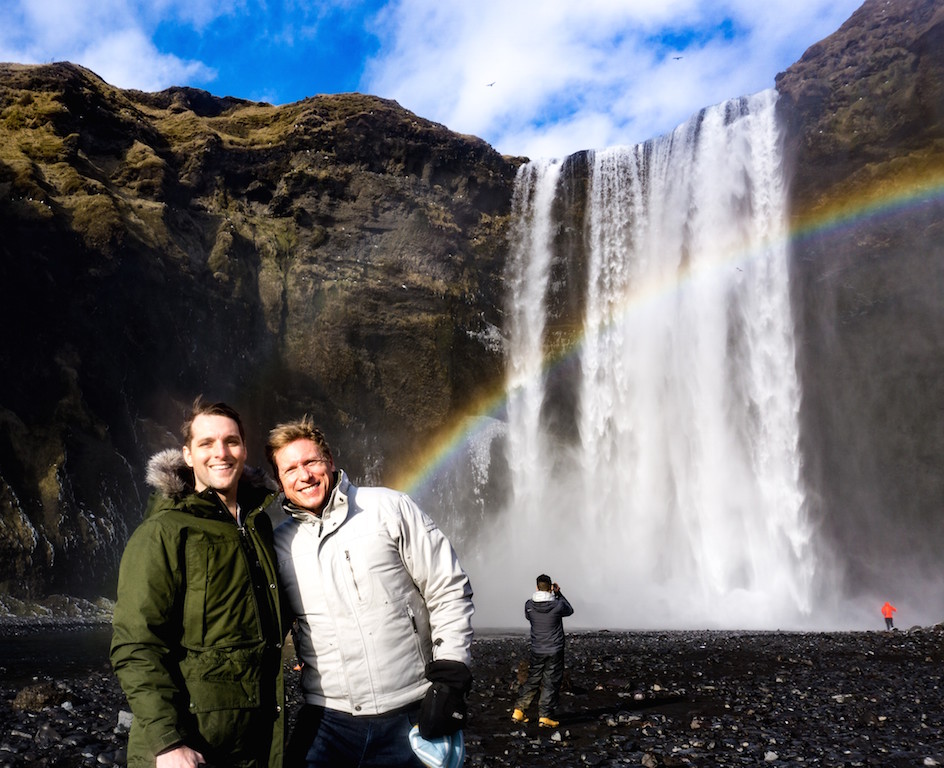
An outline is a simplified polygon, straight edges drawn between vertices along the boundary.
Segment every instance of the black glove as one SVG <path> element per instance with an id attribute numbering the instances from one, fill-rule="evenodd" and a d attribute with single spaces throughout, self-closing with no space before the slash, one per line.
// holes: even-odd
<path id="1" fill-rule="evenodd" d="M 467 708 L 464 696 L 471 688 L 472 676 L 467 666 L 461 662 L 444 660 L 431 662 L 426 666 L 426 676 L 432 683 L 422 704 L 418 723 L 421 736 L 426 739 L 433 739 L 456 732 L 465 726 L 467 714 Z"/>

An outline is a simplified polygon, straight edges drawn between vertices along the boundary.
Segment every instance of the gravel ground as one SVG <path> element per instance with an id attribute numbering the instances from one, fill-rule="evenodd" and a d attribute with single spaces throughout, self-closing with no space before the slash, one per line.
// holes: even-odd
<path id="1" fill-rule="evenodd" d="M 526 646 L 521 639 L 484 639 L 477 652 L 477 684 L 471 701 L 475 717 L 467 732 L 471 765 L 489 766 L 742 766 L 781 765 L 910 767 L 944 763 L 944 714 L 941 707 L 941 674 L 944 657 L 944 627 L 897 632 L 820 633 L 674 632 L 570 634 L 568 641 L 568 669 L 557 731 L 537 728 L 532 722 L 522 728 L 509 721 L 514 699 L 515 658 L 525 658 Z"/>
<path id="2" fill-rule="evenodd" d="M 573 632 L 568 635 L 567 668 L 557 729 L 538 728 L 535 710 L 528 725 L 513 724 L 510 717 L 522 661 L 528 657 L 525 635 L 482 635 L 474 643 L 476 683 L 470 696 L 470 721 L 466 733 L 468 766 L 570 767 L 575 766 L 879 766 L 894 768 L 944 764 L 944 710 L 941 705 L 941 672 L 944 659 L 944 627 L 889 632 L 809 633 L 755 632 Z M 103 657 L 56 672 L 57 659 L 25 669 L 8 654 L 0 664 L 0 768 L 27 766 L 63 767 L 122 765 L 124 758 L 126 703 Z M 297 673 L 287 669 L 291 715 L 298 706 Z"/>

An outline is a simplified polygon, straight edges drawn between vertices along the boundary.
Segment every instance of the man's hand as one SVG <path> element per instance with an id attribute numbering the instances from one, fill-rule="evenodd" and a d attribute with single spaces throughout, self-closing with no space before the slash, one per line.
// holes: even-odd
<path id="1" fill-rule="evenodd" d="M 185 745 L 181 745 L 173 749 L 159 754 L 156 758 L 156 768 L 196 768 L 206 763 L 202 754 Z"/>
<path id="2" fill-rule="evenodd" d="M 432 739 L 454 733 L 464 727 L 467 719 L 467 708 L 464 696 L 470 690 L 472 682 L 471 672 L 464 663 L 450 660 L 439 660 L 428 663 L 426 667 L 426 676 L 433 684 L 428 690 L 421 707 L 418 723 L 421 736 L 426 739 Z"/>
<path id="3" fill-rule="evenodd" d="M 556 582 L 552 584 L 552 590 L 554 594 L 558 594 L 560 593 L 560 589 L 559 585 Z"/>

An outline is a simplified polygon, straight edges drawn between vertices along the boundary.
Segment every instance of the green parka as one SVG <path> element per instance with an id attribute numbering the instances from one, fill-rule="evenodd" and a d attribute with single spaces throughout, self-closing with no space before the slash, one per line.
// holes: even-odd
<path id="1" fill-rule="evenodd" d="M 282 670 L 282 631 L 271 522 L 264 510 L 274 496 L 275 486 L 259 471 L 245 470 L 237 496 L 245 524 L 239 526 L 214 491 L 194 492 L 192 472 L 178 451 L 168 450 L 153 457 L 148 468 L 148 481 L 157 488 L 149 502 L 145 519 L 130 537 L 121 561 L 110 658 L 134 716 L 128 742 L 128 768 L 154 767 L 156 754 L 182 743 L 202 753 L 210 765 L 252 768 L 278 768 L 283 763 L 284 701 Z"/>

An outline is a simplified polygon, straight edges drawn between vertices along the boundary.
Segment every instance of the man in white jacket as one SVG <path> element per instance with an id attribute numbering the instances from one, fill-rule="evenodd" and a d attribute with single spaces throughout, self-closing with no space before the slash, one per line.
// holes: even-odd
<path id="1" fill-rule="evenodd" d="M 336 467 L 326 438 L 308 417 L 272 429 L 266 451 L 284 493 L 284 509 L 290 518 L 276 528 L 275 540 L 279 571 L 287 603 L 297 620 L 296 651 L 302 663 L 302 686 L 305 704 L 296 723 L 286 758 L 309 768 L 359 766 L 422 766 L 409 745 L 409 732 L 416 723 L 427 740 L 454 733 L 465 725 L 465 696 L 471 684 L 472 589 L 451 545 L 435 523 L 405 494 L 386 488 L 358 488 Z"/>

